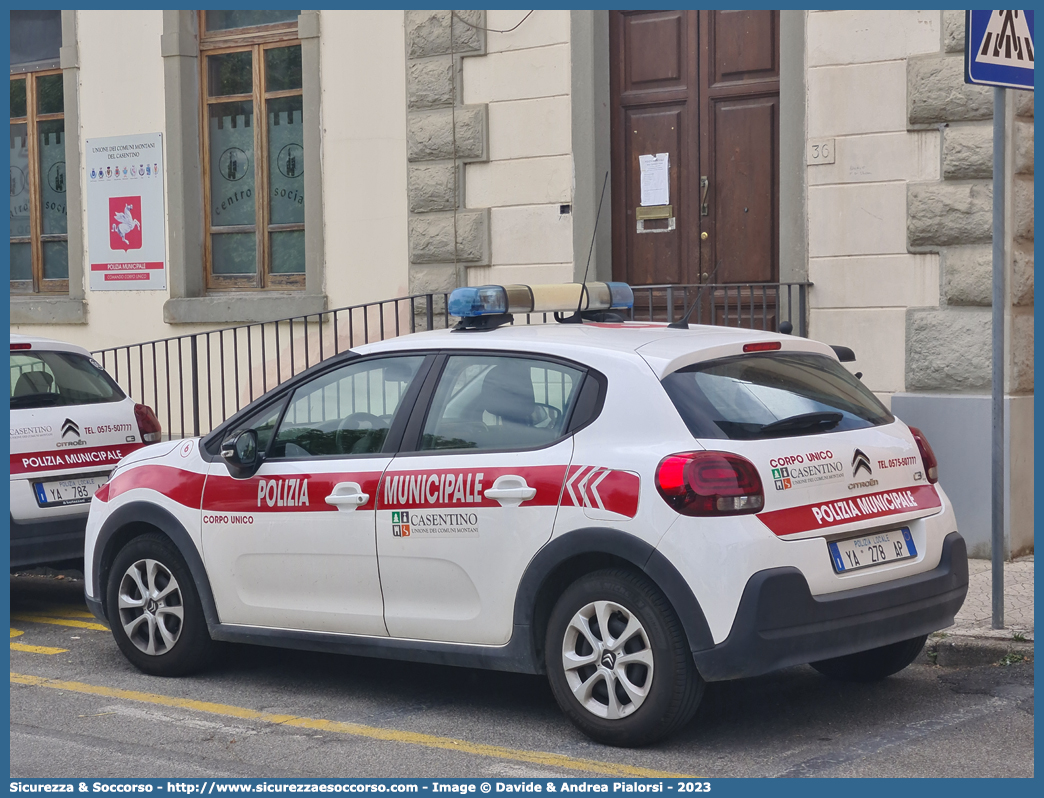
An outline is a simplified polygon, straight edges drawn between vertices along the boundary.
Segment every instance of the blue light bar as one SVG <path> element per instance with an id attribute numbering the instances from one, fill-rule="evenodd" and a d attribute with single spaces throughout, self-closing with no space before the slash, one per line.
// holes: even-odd
<path id="1" fill-rule="evenodd" d="M 508 312 L 508 304 L 507 293 L 502 286 L 487 285 L 476 287 L 463 287 L 455 289 L 451 293 L 448 305 L 448 311 L 451 315 L 463 318 L 470 318 L 484 315 L 503 314 Z"/>
<path id="2" fill-rule="evenodd" d="M 566 312 L 575 311 L 596 311 L 614 309 L 631 309 L 634 303 L 633 291 L 628 284 L 621 282 L 592 282 L 586 284 L 572 283 L 541 285 L 492 285 L 458 288 L 451 293 L 448 308 L 450 315 L 465 318 L 512 313 Z"/>
<path id="3" fill-rule="evenodd" d="M 609 287 L 610 295 L 610 309 L 633 309 L 634 301 L 633 291 L 628 283 L 620 282 L 609 282 L 605 284 Z"/>

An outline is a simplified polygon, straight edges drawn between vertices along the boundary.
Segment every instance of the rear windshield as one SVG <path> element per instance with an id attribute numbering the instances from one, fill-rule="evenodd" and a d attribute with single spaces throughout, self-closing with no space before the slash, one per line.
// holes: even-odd
<path id="1" fill-rule="evenodd" d="M 125 395 L 116 383 L 90 359 L 82 355 L 69 352 L 43 351 L 19 351 L 11 353 L 11 409 L 27 409 L 115 402 L 124 399 Z"/>
<path id="2" fill-rule="evenodd" d="M 828 356 L 809 353 L 767 353 L 706 361 L 677 371 L 664 378 L 662 384 L 691 432 L 697 438 L 752 440 L 858 429 L 891 423 L 894 418 L 869 390 L 839 363 Z"/>

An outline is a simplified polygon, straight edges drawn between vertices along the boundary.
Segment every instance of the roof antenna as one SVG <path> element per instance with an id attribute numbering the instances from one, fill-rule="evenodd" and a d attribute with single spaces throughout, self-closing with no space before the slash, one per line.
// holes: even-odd
<path id="1" fill-rule="evenodd" d="M 688 329 L 688 322 L 695 308 L 699 306 L 704 292 L 708 285 L 713 285 L 716 274 L 721 264 L 721 260 L 719 260 L 712 271 L 708 282 L 703 283 L 700 287 L 697 298 L 680 321 L 673 322 L 667 325 L 669 328 L 680 329 Z"/>
<path id="2" fill-rule="evenodd" d="M 577 307 L 575 313 L 568 317 L 564 317 L 560 313 L 556 312 L 554 316 L 557 321 L 561 323 L 582 323 L 583 319 L 581 314 L 581 310 L 586 289 L 586 278 L 588 274 L 591 259 L 595 242 L 595 238 L 600 217 L 600 213 L 609 176 L 609 171 L 607 170 L 604 181 L 595 221 L 590 248 Z"/>

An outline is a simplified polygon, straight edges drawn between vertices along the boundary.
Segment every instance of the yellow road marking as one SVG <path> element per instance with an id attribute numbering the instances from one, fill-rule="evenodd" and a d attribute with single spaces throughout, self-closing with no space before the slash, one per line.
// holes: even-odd
<path id="1" fill-rule="evenodd" d="M 32 653 L 51 654 L 65 653 L 69 650 L 64 649 L 44 646 L 36 646 L 18 643 L 11 643 L 10 646 L 12 651 L 23 651 Z M 12 639 L 16 637 L 24 635 L 24 631 L 12 628 L 10 628 L 10 635 Z"/>
<path id="2" fill-rule="evenodd" d="M 16 613 L 11 615 L 11 619 L 26 622 L 39 623 L 102 631 L 109 631 L 108 627 L 98 623 L 92 623 L 84 621 L 76 621 L 35 614 Z"/>
<path id="3" fill-rule="evenodd" d="M 11 672 L 11 683 L 141 702 L 278 725 L 338 733 L 378 740 L 460 752 L 474 755 L 618 777 L 693 778 L 687 775 L 659 771 L 611 762 L 575 758 L 547 752 L 533 751 L 469 742 L 462 740 L 431 735 L 329 720 L 268 713 L 241 707 L 101 686 L 78 682 L 57 680 Z"/>
<path id="4" fill-rule="evenodd" d="M 38 646 L 16 643 L 11 643 L 10 647 L 12 651 L 19 651 L 42 654 L 51 655 L 65 653 L 69 650 L 65 649 L 45 646 Z"/>
<path id="5" fill-rule="evenodd" d="M 88 610 L 81 606 L 71 605 L 49 605 L 45 609 L 37 610 L 34 613 L 50 617 L 79 618 L 94 620 L 95 616 Z"/>

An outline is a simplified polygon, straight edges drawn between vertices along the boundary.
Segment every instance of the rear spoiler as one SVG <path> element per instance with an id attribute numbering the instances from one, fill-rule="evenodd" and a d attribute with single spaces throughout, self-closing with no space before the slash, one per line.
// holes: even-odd
<path id="1" fill-rule="evenodd" d="M 830 345 L 837 356 L 840 362 L 854 362 L 856 357 L 852 349 L 848 347 L 839 345 Z M 788 335 L 792 334 L 793 326 L 791 322 L 787 321 L 782 321 L 779 326 L 779 332 Z"/>
<path id="2" fill-rule="evenodd" d="M 856 361 L 856 357 L 852 349 L 848 347 L 839 345 L 830 345 L 837 356 L 840 362 L 852 362 Z"/>

